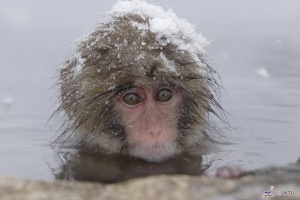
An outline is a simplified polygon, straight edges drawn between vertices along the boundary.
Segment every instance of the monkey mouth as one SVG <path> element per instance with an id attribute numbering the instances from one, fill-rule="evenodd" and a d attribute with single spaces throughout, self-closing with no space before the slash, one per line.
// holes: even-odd
<path id="1" fill-rule="evenodd" d="M 175 142 L 166 142 L 168 143 L 161 144 L 141 145 L 136 145 L 133 147 L 129 149 L 129 154 L 134 157 L 140 158 L 149 162 L 160 162 L 164 161 L 173 156 L 177 153 L 177 146 Z"/>

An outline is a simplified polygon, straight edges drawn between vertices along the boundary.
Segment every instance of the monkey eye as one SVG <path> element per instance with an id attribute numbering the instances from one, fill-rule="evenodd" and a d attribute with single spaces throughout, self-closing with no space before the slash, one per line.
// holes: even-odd
<path id="1" fill-rule="evenodd" d="M 126 94 L 123 98 L 123 102 L 127 104 L 128 105 L 135 105 L 139 103 L 140 102 L 141 102 L 140 96 L 136 93 L 130 93 Z"/>
<path id="2" fill-rule="evenodd" d="M 173 95 L 172 91 L 169 89 L 163 89 L 159 90 L 156 94 L 156 99 L 161 102 L 167 102 L 172 99 Z"/>

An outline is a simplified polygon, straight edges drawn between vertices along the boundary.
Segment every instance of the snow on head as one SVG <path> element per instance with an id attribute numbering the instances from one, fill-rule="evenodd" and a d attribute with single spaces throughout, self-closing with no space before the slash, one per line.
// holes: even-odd
<path id="1" fill-rule="evenodd" d="M 162 52 L 160 54 L 160 58 L 162 59 L 164 63 L 166 68 L 171 71 L 175 72 L 177 74 L 175 65 L 174 61 L 172 61 L 168 60 Z"/>
<path id="2" fill-rule="evenodd" d="M 179 19 L 176 15 L 172 10 L 164 11 L 161 7 L 150 4 L 144 1 L 139 0 L 135 0 L 129 1 L 125 1 L 120 1 L 115 4 L 112 9 L 108 14 L 116 17 L 125 15 L 132 14 L 138 15 L 144 18 L 149 18 L 149 25 L 145 27 L 145 24 L 138 26 L 137 27 L 149 30 L 157 35 L 156 39 L 160 44 L 160 45 L 164 46 L 170 43 L 178 46 L 178 50 L 186 51 L 192 56 L 194 60 L 201 63 L 201 60 L 199 59 L 199 55 L 203 55 L 205 53 L 205 49 L 210 43 L 201 35 L 196 33 L 195 26 L 191 24 L 187 21 L 183 19 Z"/>
<path id="3" fill-rule="evenodd" d="M 111 49 L 110 54 L 120 60 L 125 64 L 132 65 L 132 63 L 125 63 L 134 60 L 141 63 L 147 59 L 145 52 L 151 52 L 153 49 L 153 55 L 160 50 L 167 49 L 173 47 L 174 52 L 185 56 L 191 62 L 198 66 L 199 72 L 209 77 L 213 70 L 206 64 L 205 55 L 205 49 L 210 43 L 201 35 L 196 33 L 195 26 L 183 19 L 179 19 L 172 10 L 166 11 L 162 8 L 142 0 L 123 0 L 117 2 L 107 14 L 107 19 L 88 34 L 77 40 L 78 48 L 74 56 L 74 62 L 76 65 L 72 72 L 76 76 L 82 72 L 86 59 L 89 60 L 89 56 L 94 57 L 90 52 L 96 49 L 95 53 L 106 49 Z M 156 55 L 157 59 L 162 61 L 165 65 L 165 70 L 173 72 L 177 74 L 177 67 L 172 58 L 166 54 L 162 54 Z M 101 59 L 101 53 L 97 56 Z M 137 56 L 134 58 L 131 56 Z M 82 48 L 85 52 L 83 53 Z"/>
<path id="4" fill-rule="evenodd" d="M 142 15 L 153 16 L 157 16 L 161 15 L 166 12 L 161 8 L 161 7 L 150 4 L 144 1 L 138 0 L 134 0 L 130 1 L 126 0 L 121 0 L 116 3 L 108 13 L 109 14 L 123 16 L 121 15 L 125 15 L 129 13 L 133 14 Z"/>
<path id="5" fill-rule="evenodd" d="M 77 62 L 75 68 L 73 70 L 75 71 L 73 71 L 76 76 L 82 69 L 82 67 L 85 61 L 85 57 L 84 59 L 81 54 L 77 52 L 74 56 L 75 56 Z"/>

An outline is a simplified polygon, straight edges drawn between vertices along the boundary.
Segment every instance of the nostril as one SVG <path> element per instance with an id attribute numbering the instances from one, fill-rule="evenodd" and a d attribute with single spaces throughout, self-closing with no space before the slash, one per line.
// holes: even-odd
<path id="1" fill-rule="evenodd" d="M 153 136 L 157 136 L 161 135 L 162 131 L 160 130 L 152 130 L 154 129 L 146 131 L 147 133 L 148 134 Z"/>

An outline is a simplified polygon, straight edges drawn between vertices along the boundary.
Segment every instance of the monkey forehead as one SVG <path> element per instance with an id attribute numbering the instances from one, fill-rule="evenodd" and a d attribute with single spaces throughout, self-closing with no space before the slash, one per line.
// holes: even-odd
<path id="1" fill-rule="evenodd" d="M 193 42 L 184 34 L 179 31 L 173 39 L 166 36 L 168 35 L 161 35 L 156 31 L 152 31 L 150 22 L 154 16 L 143 16 L 135 14 L 127 14 L 125 15 L 112 17 L 113 19 L 99 25 L 89 34 L 78 41 L 77 52 L 75 58 L 76 66 L 74 70 L 78 75 L 85 66 L 96 65 L 101 73 L 107 69 L 118 69 L 132 72 L 134 74 L 144 76 L 155 76 L 155 73 L 165 76 L 169 73 L 173 76 L 181 75 L 182 76 L 191 76 L 190 73 L 197 75 L 207 73 L 209 76 L 211 69 L 207 62 L 205 55 L 203 51 L 191 51 L 191 49 L 197 49 L 190 44 L 197 44 L 197 40 Z"/>
<path id="2" fill-rule="evenodd" d="M 199 68 L 207 68 L 206 64 L 204 60 L 205 56 L 205 52 L 203 48 L 207 45 L 204 38 L 201 43 L 197 35 L 185 33 L 184 30 L 179 29 L 179 24 L 175 25 L 178 29 L 171 31 L 166 34 L 166 26 L 161 26 L 161 31 L 151 28 L 153 24 L 157 24 L 160 18 L 153 16 L 149 16 L 139 15 L 135 13 L 128 13 L 121 16 L 111 16 L 112 19 L 98 25 L 92 32 L 78 40 L 78 50 L 82 51 L 83 49 L 85 55 L 89 55 L 91 51 L 98 52 L 102 60 L 105 55 L 110 55 L 123 62 L 127 60 L 131 61 L 143 58 L 143 51 L 156 57 L 162 57 L 160 52 L 164 52 L 164 56 L 169 59 L 172 55 L 176 55 L 173 59 L 179 60 L 181 62 L 196 62 Z"/>
<path id="3" fill-rule="evenodd" d="M 155 77 L 139 77 L 141 78 L 137 78 L 133 83 L 133 85 L 139 87 L 143 87 L 147 88 L 156 87 L 162 85 L 168 85 L 170 84 L 166 81 L 160 80 L 162 79 L 158 79 Z"/>

